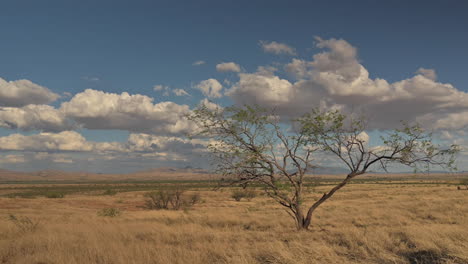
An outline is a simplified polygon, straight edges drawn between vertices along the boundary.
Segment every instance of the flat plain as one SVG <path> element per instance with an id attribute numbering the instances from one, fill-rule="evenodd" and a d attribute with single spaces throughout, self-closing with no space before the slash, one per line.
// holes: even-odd
<path id="1" fill-rule="evenodd" d="M 310 230 L 297 232 L 292 219 L 281 206 L 262 194 L 261 189 L 256 188 L 257 197 L 249 200 L 236 201 L 231 197 L 235 187 L 213 190 L 213 182 L 205 180 L 175 181 L 59 183 L 16 183 L 0 184 L 0 263 L 30 264 L 75 263 L 113 263 L 117 264 L 138 263 L 468 263 L 468 190 L 457 190 L 458 179 L 431 178 L 427 179 L 390 177 L 385 179 L 368 178 L 346 186 L 317 210 Z M 182 186 L 187 189 L 185 195 L 199 194 L 202 201 L 189 208 L 178 210 L 150 210 L 145 207 L 147 191 L 164 189 L 172 186 Z M 330 188 L 337 179 L 330 179 L 310 186 L 305 204 L 309 204 Z M 105 216 L 106 209 L 118 212 L 115 216 Z"/>

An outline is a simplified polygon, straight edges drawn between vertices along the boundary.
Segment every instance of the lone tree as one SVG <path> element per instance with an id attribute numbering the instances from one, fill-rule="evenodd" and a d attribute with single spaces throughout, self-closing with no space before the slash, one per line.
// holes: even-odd
<path id="1" fill-rule="evenodd" d="M 404 128 L 400 130 L 394 130 L 382 138 L 382 145 L 377 147 L 369 147 L 365 126 L 365 119 L 348 117 L 337 111 L 323 112 L 316 110 L 286 124 L 281 122 L 279 117 L 262 108 L 247 106 L 241 108 L 233 107 L 222 109 L 210 109 L 200 105 L 188 118 L 196 123 L 199 129 L 194 135 L 208 136 L 212 140 L 208 147 L 214 156 L 217 172 L 221 174 L 223 183 L 239 185 L 245 187 L 251 183 L 262 186 L 266 194 L 285 207 L 295 221 L 298 230 L 309 229 L 314 211 L 354 178 L 367 172 L 371 167 L 378 166 L 385 170 L 392 163 L 402 164 L 416 168 L 423 166 L 427 168 L 436 165 L 449 168 L 453 168 L 457 147 L 453 145 L 446 149 L 442 149 L 432 143 L 430 134 L 425 133 L 419 126 L 403 124 Z M 312 158 L 317 155 L 334 156 L 348 168 L 349 172 L 345 178 L 309 206 L 303 203 L 306 175 L 314 166 Z"/>

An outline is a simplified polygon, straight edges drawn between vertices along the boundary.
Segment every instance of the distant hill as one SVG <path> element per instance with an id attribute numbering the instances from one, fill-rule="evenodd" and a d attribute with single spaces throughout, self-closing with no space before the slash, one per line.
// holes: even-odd
<path id="1" fill-rule="evenodd" d="M 217 179 L 218 176 L 206 170 L 200 168 L 184 167 L 186 168 L 161 167 L 133 173 L 125 174 L 110 174 L 82 172 L 71 172 L 55 170 L 45 170 L 33 172 L 20 172 L 0 169 L 0 183 L 9 182 L 55 182 L 59 181 L 68 182 L 110 181 L 146 181 L 169 180 L 210 180 Z M 455 173 L 434 172 L 432 173 L 421 173 L 416 175 L 413 173 L 393 173 L 389 174 L 383 173 L 369 173 L 361 176 L 360 178 L 370 178 L 409 179 L 443 179 L 448 177 L 452 179 L 463 178 L 468 177 L 468 172 Z M 324 167 L 317 168 L 310 172 L 310 176 L 318 178 L 336 179 L 343 178 L 347 172 L 345 169 L 337 167 Z"/>
<path id="2" fill-rule="evenodd" d="M 162 167 L 128 174 L 110 174 L 100 173 L 78 172 L 73 172 L 54 170 L 46 170 L 31 172 L 20 172 L 0 169 L 0 182 L 32 181 L 116 181 L 139 180 L 182 180 L 209 179 L 213 177 L 208 171 L 198 168 L 193 168 L 189 167 L 183 168 Z"/>

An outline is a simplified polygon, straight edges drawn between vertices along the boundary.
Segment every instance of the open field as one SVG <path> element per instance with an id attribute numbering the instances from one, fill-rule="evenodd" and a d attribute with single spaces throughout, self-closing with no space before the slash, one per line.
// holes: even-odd
<path id="1" fill-rule="evenodd" d="M 456 190 L 456 181 L 431 179 L 410 181 L 368 179 L 345 187 L 316 211 L 310 231 L 296 232 L 293 221 L 282 208 L 264 196 L 238 202 L 231 198 L 232 188 L 212 191 L 213 183 L 208 181 L 124 183 L 52 184 L 0 184 L 0 263 L 201 263 L 468 263 L 468 191 Z M 202 202 L 186 210 L 149 210 L 144 208 L 146 191 L 166 188 L 175 185 L 183 185 L 201 195 Z M 313 190 L 307 202 L 319 196 L 334 183 L 321 181 Z M 117 208 L 122 214 L 114 217 L 101 216 L 97 213 L 107 208 Z M 64 198 L 51 199 L 43 196 L 48 193 L 64 193 Z M 116 195 L 103 195 L 108 189 L 117 191 Z M 12 220 L 12 216 L 22 221 Z"/>

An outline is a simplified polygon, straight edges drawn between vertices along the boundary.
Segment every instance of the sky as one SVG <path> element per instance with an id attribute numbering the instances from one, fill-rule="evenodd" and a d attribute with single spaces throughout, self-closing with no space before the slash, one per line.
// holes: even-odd
<path id="1" fill-rule="evenodd" d="M 385 131 L 399 126 L 400 119 L 419 123 L 433 131 L 439 144 L 458 144 L 464 149 L 468 149 L 468 49 L 468 2 L 460 0 L 432 1 L 200 1 L 86 0 L 72 1 L 1 0 L 0 8 L 0 168 L 27 171 L 52 169 L 114 173 L 135 171 L 164 166 L 185 167 L 206 167 L 205 142 L 184 137 L 194 126 L 183 116 L 199 104 L 224 106 L 250 104 L 273 107 L 283 115 L 292 117 L 300 115 L 315 107 L 336 108 L 346 111 L 361 109 L 370 115 L 372 125 L 368 132 L 372 139 Z M 459 169 L 468 171 L 468 153 L 463 149 L 458 158 Z"/>

